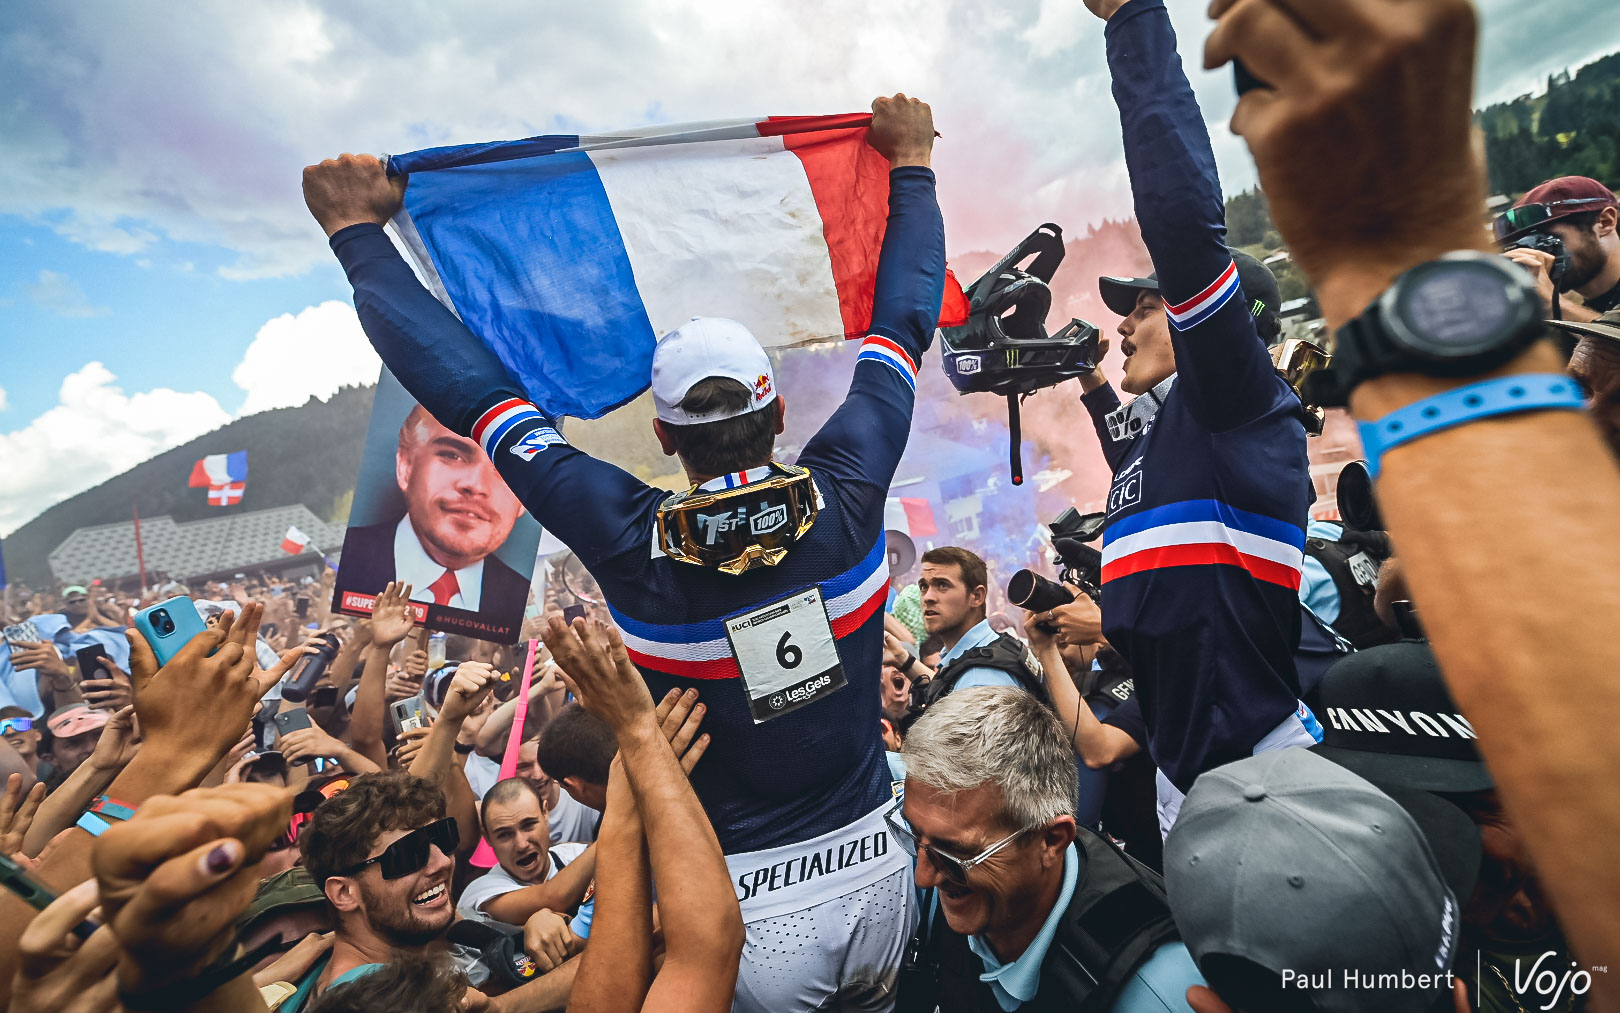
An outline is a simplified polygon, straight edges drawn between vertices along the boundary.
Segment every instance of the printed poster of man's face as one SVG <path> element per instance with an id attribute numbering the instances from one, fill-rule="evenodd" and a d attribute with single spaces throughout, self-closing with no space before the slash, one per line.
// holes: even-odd
<path id="1" fill-rule="evenodd" d="M 391 579 L 411 583 L 418 617 L 427 627 L 503 643 L 513 643 L 523 620 L 542 528 L 523 508 L 477 443 L 452 432 L 416 403 L 386 368 L 379 381 L 336 580 L 334 608 L 347 614 L 369 615 L 376 597 Z"/>

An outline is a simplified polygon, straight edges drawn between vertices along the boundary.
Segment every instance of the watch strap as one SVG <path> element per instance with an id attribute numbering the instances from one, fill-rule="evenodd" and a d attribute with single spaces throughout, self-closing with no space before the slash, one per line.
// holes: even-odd
<path id="1" fill-rule="evenodd" d="M 1393 448 L 1430 434 L 1478 419 L 1526 411 L 1549 409 L 1585 410 L 1585 400 L 1577 384 L 1566 375 L 1554 373 L 1520 374 L 1473 383 L 1416 401 L 1377 420 L 1359 424 L 1368 473 L 1375 478 L 1379 474 L 1382 455 Z"/>

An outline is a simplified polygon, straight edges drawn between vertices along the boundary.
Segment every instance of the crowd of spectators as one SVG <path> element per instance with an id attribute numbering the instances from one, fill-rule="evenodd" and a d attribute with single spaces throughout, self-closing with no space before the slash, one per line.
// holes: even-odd
<path id="1" fill-rule="evenodd" d="M 1617 653 L 1603 618 L 1620 606 L 1615 404 L 1620 358 L 1620 256 L 1614 193 L 1587 179 L 1532 190 L 1496 231 L 1507 240 L 1540 229 L 1572 250 L 1575 274 L 1554 288 L 1547 245 L 1516 248 L 1523 289 L 1562 319 L 1563 342 L 1528 341 L 1489 375 L 1569 373 L 1590 394 L 1586 411 L 1508 411 L 1393 445 L 1377 460 L 1377 525 L 1312 525 L 1301 395 L 1273 369 L 1277 289 L 1263 265 L 1227 248 L 1213 157 L 1162 0 L 1084 0 L 1101 20 L 1151 277 L 1101 279 L 1101 295 L 1120 308 L 1124 404 L 1100 369 L 1074 385 L 1114 473 L 1098 583 L 1015 623 L 987 613 L 988 567 L 970 546 L 933 546 L 894 587 L 868 639 L 828 622 L 832 667 L 791 722 L 739 712 L 732 683 L 647 659 L 657 627 L 602 609 L 568 621 L 544 599 L 516 645 L 496 645 L 417 627 L 407 584 L 388 584 L 364 620 L 330 612 L 332 577 L 156 584 L 131 597 L 94 584 L 10 593 L 0 656 L 0 988 L 11 1012 L 721 1010 L 1091 1011 L 1486 1010 L 1619 1009 L 1620 879 L 1607 852 L 1620 832 Z M 1214 0 L 1206 58 L 1264 82 L 1243 93 L 1231 127 L 1248 143 L 1278 225 L 1334 327 L 1349 324 L 1410 270 L 1457 251 L 1489 252 L 1480 169 L 1469 131 L 1476 15 L 1465 0 Z M 351 157 L 321 166 L 310 205 L 340 249 L 398 189 Z M 931 181 L 928 107 L 899 96 L 876 103 L 872 140 L 907 186 Z M 1367 422 L 1471 380 L 1404 366 L 1350 383 L 1349 409 Z M 137 610 L 176 595 L 194 601 L 207 626 L 164 662 L 133 623 Z M 659 433 L 700 485 L 724 469 L 693 467 L 694 438 L 661 414 Z M 816 727 L 837 694 L 859 694 L 861 727 Z M 861 757 L 881 744 L 880 811 L 866 813 Z M 858 477 L 827 496 L 856 515 Z M 801 808 L 846 815 L 788 827 Z M 817 880 L 812 902 L 775 896 Z M 896 210 L 890 234 L 922 234 Z"/>

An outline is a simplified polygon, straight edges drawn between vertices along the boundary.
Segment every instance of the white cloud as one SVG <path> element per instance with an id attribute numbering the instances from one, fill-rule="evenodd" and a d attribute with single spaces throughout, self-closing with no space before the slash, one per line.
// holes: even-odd
<path id="1" fill-rule="evenodd" d="M 301 405 L 312 396 L 326 401 L 342 386 L 376 382 L 381 363 L 365 336 L 352 306 L 332 299 L 294 314 L 283 314 L 262 325 L 231 377 L 247 394 L 239 414 L 251 414 L 273 408 Z"/>
<path id="2" fill-rule="evenodd" d="M 53 271 L 41 269 L 36 283 L 24 283 L 22 287 L 24 295 L 41 308 L 65 317 L 91 317 L 107 315 L 110 311 L 109 307 L 92 305 L 81 285 L 70 277 Z"/>
<path id="3" fill-rule="evenodd" d="M 0 473 L 8 477 L 0 486 L 0 532 L 9 532 L 47 506 L 91 487 L 155 455 L 212 430 L 230 419 L 213 397 L 201 392 L 184 393 L 164 388 L 128 395 L 115 382 L 116 378 L 100 361 L 92 361 L 62 381 L 58 403 L 23 428 L 0 434 Z"/>
<path id="4" fill-rule="evenodd" d="M 402 151 L 437 144 L 751 114 L 842 111 L 863 108 L 874 94 L 904 90 L 933 102 L 944 139 L 939 150 L 943 196 L 954 248 L 999 248 L 1046 219 L 1070 228 L 1130 211 L 1126 193 L 1116 185 L 1121 154 L 1099 23 L 1072 0 L 893 0 L 889 3 L 760 4 L 752 0 L 622 0 L 609 4 L 534 4 L 513 0 L 447 5 L 437 0 L 398 0 L 385 6 L 321 0 L 191 5 L 184 18 L 152 18 L 117 0 L 82 0 L 76 3 L 12 5 L 0 19 L 0 211 L 26 215 L 91 248 L 137 255 L 161 238 L 222 245 L 238 256 L 221 274 L 245 279 L 301 272 L 330 256 L 302 205 L 298 181 L 303 164 L 347 150 Z M 1620 36 L 1620 7 L 1611 0 L 1562 0 L 1556 5 L 1484 0 L 1482 95 L 1496 82 L 1533 82 Z M 1233 100 L 1229 73 L 1200 71 L 1206 0 L 1171 0 L 1171 9 L 1229 190 L 1253 181 L 1246 154 L 1223 128 Z"/>

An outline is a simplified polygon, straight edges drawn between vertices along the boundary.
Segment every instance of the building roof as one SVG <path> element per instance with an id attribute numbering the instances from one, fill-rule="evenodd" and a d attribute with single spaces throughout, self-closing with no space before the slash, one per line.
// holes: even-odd
<path id="1" fill-rule="evenodd" d="M 181 579 L 288 563 L 295 559 L 281 550 L 282 539 L 291 525 L 311 536 L 311 547 L 334 555 L 340 549 L 346 525 L 324 523 L 302 503 L 288 506 L 247 512 L 226 511 L 220 517 L 181 523 L 166 515 L 141 520 L 142 544 L 147 575 L 162 573 Z M 77 529 L 48 555 L 53 575 L 62 581 L 111 580 L 139 574 L 132 521 Z"/>

